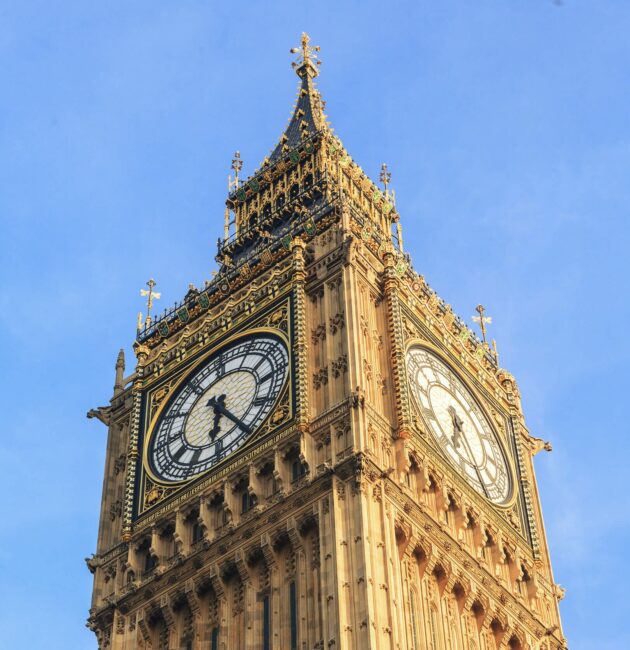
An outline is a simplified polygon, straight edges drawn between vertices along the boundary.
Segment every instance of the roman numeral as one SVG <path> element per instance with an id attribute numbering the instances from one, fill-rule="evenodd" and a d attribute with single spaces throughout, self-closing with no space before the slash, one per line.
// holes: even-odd
<path id="1" fill-rule="evenodd" d="M 168 421 L 173 420 L 180 417 L 185 417 L 186 413 L 172 411 L 170 412 L 164 416 L 164 420 Z"/>
<path id="2" fill-rule="evenodd" d="M 203 394 L 204 390 L 200 387 L 198 383 L 191 381 L 189 385 L 191 390 L 196 394 L 198 395 L 198 396 Z"/>
<path id="3" fill-rule="evenodd" d="M 267 397 L 256 397 L 258 398 L 254 399 L 253 404 L 255 406 L 263 406 L 267 403 L 269 398 Z"/>
<path id="4" fill-rule="evenodd" d="M 262 384 L 264 383 L 273 377 L 273 371 L 267 374 L 262 378 L 261 378 L 259 383 Z"/>
<path id="5" fill-rule="evenodd" d="M 222 352 L 217 358 L 216 362 L 217 366 L 216 370 L 217 376 L 218 377 L 222 377 L 225 373 L 225 362 Z"/>
<path id="6" fill-rule="evenodd" d="M 182 445 L 172 456 L 172 457 L 175 461 L 179 461 L 180 459 L 187 450 L 186 446 Z"/>

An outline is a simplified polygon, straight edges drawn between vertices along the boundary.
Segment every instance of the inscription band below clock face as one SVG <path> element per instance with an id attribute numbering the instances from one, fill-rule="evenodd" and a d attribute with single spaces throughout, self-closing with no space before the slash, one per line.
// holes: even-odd
<path id="1" fill-rule="evenodd" d="M 172 398 L 150 434 L 147 457 L 151 471 L 156 478 L 165 483 L 189 480 L 211 468 L 239 448 L 256 430 L 271 412 L 287 380 L 289 369 L 289 359 L 286 345 L 279 337 L 266 333 L 256 333 L 229 343 L 217 350 L 188 376 Z"/>
<path id="2" fill-rule="evenodd" d="M 407 370 L 409 385 L 422 419 L 451 461 L 472 487 L 494 503 L 504 504 L 509 501 L 512 491 L 512 480 L 505 454 L 493 429 L 472 393 L 454 371 L 436 355 L 421 346 L 412 346 L 407 353 Z"/>

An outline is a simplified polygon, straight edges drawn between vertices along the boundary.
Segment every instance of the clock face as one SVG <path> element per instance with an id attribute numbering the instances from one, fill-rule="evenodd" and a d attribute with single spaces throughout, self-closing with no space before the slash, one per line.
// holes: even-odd
<path id="1" fill-rule="evenodd" d="M 512 489 L 512 480 L 505 454 L 494 431 L 472 393 L 454 371 L 438 357 L 423 347 L 415 346 L 407 351 L 407 369 L 409 385 L 423 421 L 459 471 L 474 488 L 494 503 L 503 504 L 510 500 Z"/>
<path id="2" fill-rule="evenodd" d="M 234 341 L 217 350 L 186 378 L 161 414 L 151 435 L 148 446 L 148 460 L 152 473 L 162 482 L 178 482 L 190 479 L 208 470 L 239 448 L 256 430 L 271 412 L 287 380 L 289 372 L 289 361 L 287 347 L 281 339 L 271 334 L 261 333 Z"/>

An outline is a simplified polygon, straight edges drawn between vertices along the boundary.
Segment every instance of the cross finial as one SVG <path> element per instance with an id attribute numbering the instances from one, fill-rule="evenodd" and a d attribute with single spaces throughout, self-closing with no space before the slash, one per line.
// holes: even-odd
<path id="1" fill-rule="evenodd" d="M 233 182 L 230 176 L 229 178 L 229 189 L 232 189 L 232 187 L 238 187 L 238 177 L 243 165 L 243 162 L 241 158 L 240 152 L 237 150 L 234 154 L 231 164 L 231 168 L 234 172 L 235 176 Z"/>
<path id="2" fill-rule="evenodd" d="M 161 298 L 161 293 L 153 290 L 156 285 L 155 280 L 151 278 L 147 283 L 148 290 L 142 289 L 140 291 L 140 295 L 147 298 L 147 316 L 143 325 L 142 318 L 142 313 L 138 313 L 138 330 L 148 326 L 151 324 L 151 317 L 150 312 L 153 305 L 153 300 Z"/>
<path id="3" fill-rule="evenodd" d="M 479 315 L 474 317 L 473 315 L 472 320 L 480 325 L 482 335 L 483 343 L 486 344 L 486 324 L 492 324 L 492 318 L 484 315 L 485 313 L 485 308 L 480 304 L 475 308 Z"/>
<path id="4" fill-rule="evenodd" d="M 293 54 L 301 54 L 301 58 L 291 64 L 299 76 L 302 70 L 308 70 L 314 76 L 318 76 L 318 71 L 317 66 L 321 65 L 321 62 L 318 58 L 318 53 L 320 50 L 320 46 L 310 46 L 310 38 L 307 33 L 303 32 L 301 36 L 301 42 L 300 47 L 291 48 L 290 52 Z"/>
<path id="5" fill-rule="evenodd" d="M 391 172 L 389 171 L 386 163 L 383 163 L 381 167 L 380 178 L 381 183 L 382 181 L 384 188 L 386 196 L 388 192 L 388 186 L 391 180 Z"/>

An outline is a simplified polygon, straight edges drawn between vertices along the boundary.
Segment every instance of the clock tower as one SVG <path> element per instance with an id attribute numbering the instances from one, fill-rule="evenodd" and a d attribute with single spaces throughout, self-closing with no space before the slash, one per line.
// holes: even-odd
<path id="1" fill-rule="evenodd" d="M 218 244 L 219 273 L 159 316 L 141 321 L 135 344 L 136 368 L 126 377 L 122 351 L 116 363 L 114 393 L 109 405 L 89 412 L 109 427 L 97 549 L 87 563 L 95 578 L 88 624 L 102 649 L 121 650 L 473 650 L 566 648 L 557 607 L 563 591 L 553 580 L 532 459 L 544 445 L 527 431 L 515 379 L 498 365 L 496 353 L 476 336 L 415 270 L 403 249 L 402 232 L 386 169 L 381 173 L 382 189 L 368 178 L 329 126 L 314 81 L 318 74 L 317 50 L 304 34 L 294 68 L 300 80 L 296 105 L 285 133 L 254 175 L 240 180 L 240 156 L 235 156 L 222 240 Z"/>

